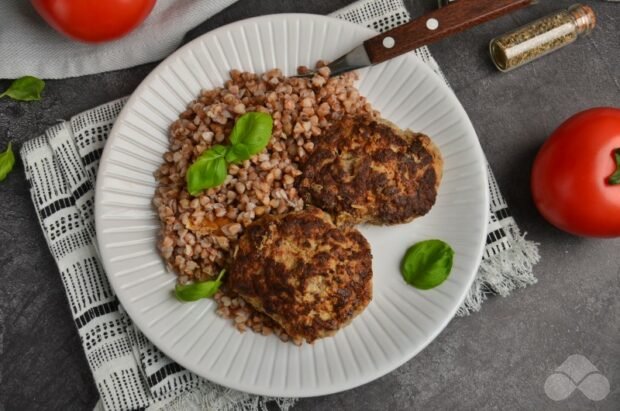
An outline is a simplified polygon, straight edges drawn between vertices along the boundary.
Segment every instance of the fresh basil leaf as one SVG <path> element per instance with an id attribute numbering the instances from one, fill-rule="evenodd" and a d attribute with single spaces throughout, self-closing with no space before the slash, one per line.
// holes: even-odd
<path id="1" fill-rule="evenodd" d="M 232 163 L 236 163 L 238 164 L 250 158 L 252 154 L 250 152 L 249 148 L 243 144 L 237 144 L 230 147 L 229 148 L 226 154 L 226 158 L 227 162 Z"/>
<path id="2" fill-rule="evenodd" d="M 219 144 L 212 147 L 201 154 L 200 158 L 213 159 L 219 158 L 225 156 L 228 149 L 226 146 L 220 145 Z"/>
<path id="3" fill-rule="evenodd" d="M 12 144 L 10 141 L 7 148 L 4 152 L 0 152 L 0 182 L 5 180 L 7 176 L 12 170 L 14 166 L 15 162 L 15 157 L 12 148 Z"/>
<path id="4" fill-rule="evenodd" d="M 22 101 L 32 101 L 41 99 L 41 93 L 45 86 L 44 81 L 32 76 L 24 76 L 13 81 L 7 90 L 4 91 L 0 96 L 1 97 L 7 96 L 15 100 Z"/>
<path id="5" fill-rule="evenodd" d="M 269 114 L 258 112 L 252 112 L 243 115 L 237 119 L 230 136 L 231 146 L 216 145 L 202 154 L 189 168 L 186 175 L 187 188 L 190 194 L 195 196 L 205 189 L 221 185 L 226 179 L 228 163 L 240 163 L 248 159 L 253 155 L 262 151 L 267 145 L 271 136 L 273 121 Z"/>
<path id="6" fill-rule="evenodd" d="M 228 165 L 224 157 L 221 157 L 213 161 L 214 185 L 212 186 L 218 186 L 222 184 L 225 180 L 228 173 Z"/>
<path id="7" fill-rule="evenodd" d="M 229 137 L 233 148 L 237 146 L 244 146 L 243 153 L 247 152 L 250 155 L 245 158 L 240 155 L 241 151 L 235 154 L 237 156 L 236 161 L 242 161 L 247 159 L 252 155 L 259 153 L 266 147 L 271 137 L 273 126 L 273 120 L 270 114 L 259 112 L 251 112 L 243 115 L 238 118 Z"/>
<path id="8" fill-rule="evenodd" d="M 200 194 L 203 190 L 221 185 L 225 181 L 227 173 L 227 165 L 225 157 L 227 150 L 226 146 L 216 145 L 202 154 L 187 170 L 186 179 L 188 191 L 193 196 Z"/>
<path id="9" fill-rule="evenodd" d="M 401 264 L 401 273 L 405 281 L 414 287 L 425 290 L 431 289 L 443 283 L 447 278 L 452 268 L 454 253 L 453 249 L 446 243 L 440 240 L 427 240 L 415 244 L 407 250 Z"/>
<path id="10" fill-rule="evenodd" d="M 185 302 L 194 301 L 205 298 L 212 298 L 218 291 L 222 283 L 221 279 L 223 276 L 226 270 L 224 269 L 220 271 L 217 279 L 213 280 L 182 285 L 177 284 L 175 287 L 175 294 L 178 299 Z"/>

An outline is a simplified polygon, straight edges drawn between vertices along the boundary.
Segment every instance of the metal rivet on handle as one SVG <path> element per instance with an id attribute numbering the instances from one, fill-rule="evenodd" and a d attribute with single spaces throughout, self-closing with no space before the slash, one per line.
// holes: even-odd
<path id="1" fill-rule="evenodd" d="M 439 27 L 439 23 L 437 19 L 433 18 L 431 18 L 426 21 L 426 27 L 430 30 L 435 30 Z"/>
<path id="2" fill-rule="evenodd" d="M 395 45 L 395 39 L 392 37 L 388 36 L 384 38 L 382 43 L 384 47 L 389 49 L 394 47 Z"/>

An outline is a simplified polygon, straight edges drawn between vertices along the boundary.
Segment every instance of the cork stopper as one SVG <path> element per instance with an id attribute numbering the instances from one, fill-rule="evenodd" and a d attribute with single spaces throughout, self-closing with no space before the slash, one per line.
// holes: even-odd
<path id="1" fill-rule="evenodd" d="M 576 4 L 567 9 L 572 16 L 574 18 L 578 33 L 581 34 L 589 34 L 593 29 L 596 25 L 596 16 L 593 9 L 589 6 L 580 4 Z"/>

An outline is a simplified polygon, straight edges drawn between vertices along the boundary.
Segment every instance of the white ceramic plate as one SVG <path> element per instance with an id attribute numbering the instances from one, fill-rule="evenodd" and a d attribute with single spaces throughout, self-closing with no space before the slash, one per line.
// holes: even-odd
<path id="1" fill-rule="evenodd" d="M 374 297 L 367 309 L 348 326 L 332 337 L 299 347 L 251 332 L 239 333 L 225 320 L 217 317 L 212 299 L 189 304 L 180 303 L 171 295 L 176 276 L 167 271 L 156 250 L 156 238 L 160 223 L 150 203 L 156 184 L 153 175 L 168 147 L 167 129 L 199 91 L 222 85 L 232 68 L 258 72 L 277 67 L 292 75 L 298 65 L 312 66 L 318 59 L 334 59 L 375 34 L 371 30 L 333 18 L 312 15 L 284 14 L 244 20 L 212 31 L 186 45 L 164 61 L 142 82 L 122 111 L 109 137 L 99 169 L 96 197 L 96 221 L 99 245 L 105 269 L 121 303 L 144 334 L 167 355 L 185 367 L 214 382 L 247 392 L 277 396 L 311 396 L 329 394 L 358 386 L 384 375 L 413 357 L 437 336 L 455 314 L 474 278 L 482 255 L 489 209 L 485 162 L 476 134 L 464 110 L 450 89 L 421 61 L 410 54 L 360 72 L 359 89 L 384 116 L 401 127 L 429 134 L 440 148 L 445 160 L 445 170 L 436 205 L 429 214 L 409 224 L 390 227 L 361 227 L 373 248 Z M 456 251 L 453 270 L 447 281 L 433 291 L 419 291 L 405 284 L 399 272 L 399 261 L 408 247 L 419 240 L 438 238 L 450 243 Z"/>

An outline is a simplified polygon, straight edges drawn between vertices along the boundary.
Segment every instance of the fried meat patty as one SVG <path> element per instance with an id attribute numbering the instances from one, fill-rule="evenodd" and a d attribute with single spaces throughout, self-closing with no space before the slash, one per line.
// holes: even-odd
<path id="1" fill-rule="evenodd" d="M 229 283 L 235 292 L 255 308 L 264 313 L 280 324 L 293 340 L 311 342 L 318 338 L 333 335 L 337 330 L 346 325 L 367 306 L 372 297 L 372 258 L 369 244 L 357 229 L 350 227 L 337 228 L 328 214 L 316 208 L 309 208 L 305 210 L 281 215 L 265 216 L 248 226 L 240 239 L 230 268 Z"/>
<path id="2" fill-rule="evenodd" d="M 337 224 L 353 224 L 366 222 L 376 224 L 398 224 L 407 222 L 428 212 L 434 204 L 442 174 L 443 163 L 439 150 L 426 135 L 400 129 L 390 122 L 383 120 L 378 121 L 364 116 L 346 117 L 336 124 L 323 136 L 316 141 L 314 151 L 302 168 L 303 173 L 297 182 L 300 193 L 306 202 L 314 205 L 333 215 Z"/>

